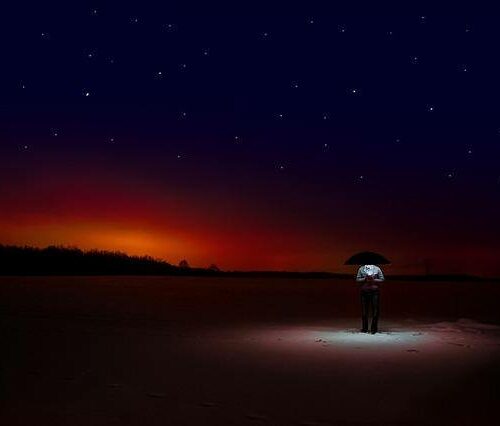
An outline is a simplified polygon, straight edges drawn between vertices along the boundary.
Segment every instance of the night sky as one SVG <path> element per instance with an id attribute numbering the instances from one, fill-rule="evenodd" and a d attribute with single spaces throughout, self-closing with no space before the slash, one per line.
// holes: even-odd
<path id="1" fill-rule="evenodd" d="M 376 250 L 393 260 L 390 272 L 436 272 L 461 272 L 499 275 L 500 237 L 500 52 L 500 15 L 447 15 L 431 9 L 399 14 L 348 13 L 337 9 L 275 8 L 256 10 L 182 10 L 173 6 L 120 2 L 72 3 L 63 7 L 40 2 L 2 9 L 2 64 L 0 68 L 0 242 L 5 244 L 64 245 L 125 251 L 131 254 L 149 254 L 176 263 L 185 258 L 193 265 L 206 266 L 213 262 L 223 269 L 268 269 L 344 271 L 343 260 L 357 250 Z"/>

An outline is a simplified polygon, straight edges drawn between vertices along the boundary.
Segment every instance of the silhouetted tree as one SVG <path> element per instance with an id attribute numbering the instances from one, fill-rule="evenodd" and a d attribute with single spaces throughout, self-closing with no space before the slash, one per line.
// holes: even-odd
<path id="1" fill-rule="evenodd" d="M 181 260 L 179 263 L 179 267 L 185 269 L 190 269 L 190 266 L 188 262 L 186 261 L 188 260 Z"/>

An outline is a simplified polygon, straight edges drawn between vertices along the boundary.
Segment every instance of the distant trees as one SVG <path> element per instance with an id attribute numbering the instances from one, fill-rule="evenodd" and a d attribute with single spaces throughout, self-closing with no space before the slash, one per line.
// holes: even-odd
<path id="1" fill-rule="evenodd" d="M 53 275 L 76 275 L 129 274 L 152 274 L 173 273 L 176 268 L 163 260 L 155 259 L 149 256 L 130 256 L 125 253 L 95 250 L 83 251 L 77 248 L 69 247 L 51 246 L 44 248 L 6 246 L 0 245 L 0 274 Z"/>
<path id="2" fill-rule="evenodd" d="M 10 246 L 0 244 L 0 275 L 187 275 L 211 275 L 219 271 L 214 269 L 191 268 L 186 260 L 181 261 L 177 267 L 163 260 L 154 258 L 150 256 L 130 256 L 122 252 L 97 250 L 84 251 L 75 247 L 50 246 L 45 248 Z"/>
<path id="3" fill-rule="evenodd" d="M 213 263 L 207 268 L 197 268 L 191 267 L 186 260 L 182 260 L 177 267 L 163 260 L 153 258 L 149 256 L 130 256 L 122 252 L 97 250 L 83 251 L 75 247 L 50 246 L 45 248 L 10 246 L 0 244 L 0 275 L 136 275 L 217 276 L 279 278 L 352 279 L 352 274 L 338 274 L 326 272 L 251 271 L 222 271 Z M 469 280 L 480 280 L 484 278 L 470 276 L 462 274 L 429 274 L 429 264 L 427 264 L 426 275 L 391 275 L 390 280 L 418 280 L 422 281 Z"/>
<path id="4" fill-rule="evenodd" d="M 178 263 L 179 268 L 186 269 L 192 269 L 187 260 L 183 259 Z M 216 264 L 212 263 L 208 268 L 206 268 L 207 271 L 218 272 L 222 271 L 219 268 Z"/>
<path id="5" fill-rule="evenodd" d="M 188 262 L 186 261 L 188 260 L 181 260 L 179 263 L 179 267 L 185 269 L 190 269 L 190 266 Z"/>

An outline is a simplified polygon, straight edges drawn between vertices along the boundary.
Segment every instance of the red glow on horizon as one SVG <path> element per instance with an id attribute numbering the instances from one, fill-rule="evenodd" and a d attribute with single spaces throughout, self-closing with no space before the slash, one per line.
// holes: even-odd
<path id="1" fill-rule="evenodd" d="M 149 255 L 175 264 L 186 258 L 191 265 L 203 267 L 215 263 L 223 269 L 312 271 L 316 270 L 352 272 L 352 268 L 342 267 L 343 260 L 354 252 L 368 249 L 382 252 L 394 261 L 390 271 L 397 273 L 424 273 L 420 259 L 441 254 L 442 249 L 425 241 L 408 241 L 406 237 L 390 227 L 367 227 L 366 223 L 326 221 L 322 223 L 314 221 L 314 211 L 288 211 L 282 206 L 273 210 L 265 204 L 217 193 L 184 189 L 173 186 L 167 191 L 163 185 L 146 184 L 139 179 L 124 178 L 107 170 L 90 172 L 76 168 L 54 172 L 34 171 L 31 180 L 17 182 L 1 195 L 0 201 L 5 208 L 0 211 L 0 243 L 43 247 L 49 245 L 77 246 L 82 249 L 99 249 L 125 252 L 132 255 Z M 446 253 L 447 258 L 457 260 L 444 261 L 441 272 L 459 272 L 497 274 L 496 254 L 480 247 L 454 247 Z"/>

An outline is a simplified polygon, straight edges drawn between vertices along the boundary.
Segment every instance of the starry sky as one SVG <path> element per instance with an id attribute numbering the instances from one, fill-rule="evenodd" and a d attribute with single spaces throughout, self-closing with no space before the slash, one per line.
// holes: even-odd
<path id="1" fill-rule="evenodd" d="M 133 254 L 148 254 L 176 263 L 185 258 L 194 266 L 217 264 L 223 269 L 266 269 L 346 271 L 342 263 L 353 251 L 377 250 L 392 259 L 391 273 L 460 272 L 499 276 L 500 236 L 500 96 L 499 15 L 445 14 L 433 9 L 396 13 L 353 13 L 331 7 L 266 8 L 261 10 L 207 10 L 134 2 L 74 2 L 65 6 L 27 2 L 3 9 L 0 129 L 0 242 L 5 244 L 62 245 L 118 250 Z"/>

